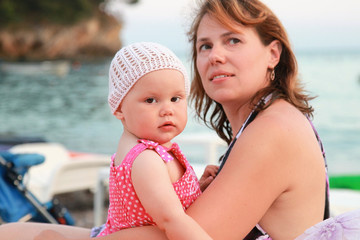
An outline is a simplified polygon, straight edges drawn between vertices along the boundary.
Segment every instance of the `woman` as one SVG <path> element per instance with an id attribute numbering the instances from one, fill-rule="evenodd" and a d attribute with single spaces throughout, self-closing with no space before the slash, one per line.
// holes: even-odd
<path id="1" fill-rule="evenodd" d="M 192 95 L 198 115 L 219 134 L 230 146 L 222 161 L 221 169 L 215 179 L 198 199 L 188 208 L 187 213 L 214 239 L 293 239 L 328 216 L 326 169 L 323 153 L 314 130 L 309 119 L 314 111 L 308 103 L 311 98 L 304 93 L 297 77 L 297 64 L 284 28 L 274 14 L 258 0 L 205 0 L 200 7 L 189 34 L 193 48 L 193 59 L 194 77 L 192 85 Z M 140 227 L 133 229 L 125 229 L 105 237 L 105 239 L 166 239 L 162 232 L 155 227 Z M 79 231 L 78 239 L 88 239 L 89 231 Z M 37 239 L 46 239 L 47 234 L 53 234 L 49 231 L 41 234 Z M 53 239 L 63 239 L 60 235 L 56 238 L 51 235 Z M 66 229 L 61 232 L 66 236 Z"/>
<path id="2" fill-rule="evenodd" d="M 193 24 L 190 34 L 193 45 L 193 59 L 196 66 L 194 70 L 195 75 L 192 86 L 193 98 L 198 115 L 217 131 L 218 135 L 230 144 L 230 149 L 224 157 L 222 169 L 214 181 L 188 212 L 215 239 L 225 235 L 224 239 L 242 239 L 249 232 L 253 235 L 264 235 L 265 230 L 273 239 L 293 239 L 309 227 L 329 216 L 326 206 L 326 172 L 324 159 L 312 126 L 308 119 L 313 110 L 308 103 L 310 99 L 304 92 L 297 78 L 297 64 L 284 28 L 274 14 L 259 1 L 233 0 L 226 1 L 210 0 L 204 3 Z M 211 206 L 215 201 L 222 202 L 221 215 L 224 219 L 216 224 L 221 224 L 214 234 L 202 222 L 193 212 L 199 215 L 201 211 L 200 207 L 212 210 L 207 212 L 208 219 L 215 219 L 218 209 Z M 245 239 L 257 239 L 250 235 Z M 229 230 L 221 232 L 222 227 Z M 224 196 L 220 197 L 220 191 Z M 257 224 L 257 228 L 251 230 Z"/>

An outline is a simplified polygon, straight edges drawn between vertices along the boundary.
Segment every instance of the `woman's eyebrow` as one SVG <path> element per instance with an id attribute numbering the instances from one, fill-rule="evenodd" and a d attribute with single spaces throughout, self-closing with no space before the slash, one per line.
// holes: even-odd
<path id="1" fill-rule="evenodd" d="M 226 32 L 221 35 L 221 37 L 227 37 L 236 33 L 232 31 L 228 31 L 230 32 Z"/>
<path id="2" fill-rule="evenodd" d="M 242 34 L 241 32 L 237 32 L 230 31 L 226 32 L 220 35 L 221 38 L 224 38 L 230 36 L 234 34 Z M 201 42 L 205 42 L 209 40 L 209 37 L 202 37 L 204 38 L 199 38 L 197 41 L 197 43 Z"/>
<path id="3" fill-rule="evenodd" d="M 196 43 L 205 42 L 206 42 L 210 39 L 206 37 L 203 38 L 201 38 L 197 39 Z"/>

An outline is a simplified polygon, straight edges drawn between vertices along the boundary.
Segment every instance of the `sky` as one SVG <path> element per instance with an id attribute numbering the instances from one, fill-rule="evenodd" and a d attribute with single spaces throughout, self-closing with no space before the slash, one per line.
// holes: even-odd
<path id="1" fill-rule="evenodd" d="M 360 0 L 343 0 L 339 1 L 333 0 L 263 0 L 275 13 L 283 23 L 289 35 L 292 44 L 295 50 L 302 50 L 309 51 L 316 50 L 323 51 L 360 50 Z M 120 36 L 124 44 L 139 41 L 155 41 L 163 44 L 167 46 L 177 53 L 178 53 L 190 47 L 187 41 L 186 32 L 191 21 L 191 9 L 194 9 L 194 5 L 195 0 L 141 0 L 137 5 L 123 5 L 122 11 L 124 26 Z"/>

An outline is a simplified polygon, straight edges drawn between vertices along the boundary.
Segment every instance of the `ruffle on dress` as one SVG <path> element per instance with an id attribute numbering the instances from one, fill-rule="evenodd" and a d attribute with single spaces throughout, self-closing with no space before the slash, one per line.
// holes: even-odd
<path id="1" fill-rule="evenodd" d="M 360 209 L 356 210 L 350 211 L 328 219 L 321 222 L 313 226 L 308 229 L 301 235 L 294 240 L 360 240 Z"/>

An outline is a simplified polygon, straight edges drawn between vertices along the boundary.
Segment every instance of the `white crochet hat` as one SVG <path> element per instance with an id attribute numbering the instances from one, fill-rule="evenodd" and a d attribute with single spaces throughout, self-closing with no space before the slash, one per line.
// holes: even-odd
<path id="1" fill-rule="evenodd" d="M 109 71 L 109 87 L 108 102 L 112 113 L 114 114 L 125 96 L 131 88 L 141 77 L 150 72 L 163 69 L 174 69 L 179 71 L 184 75 L 185 89 L 187 96 L 190 90 L 190 82 L 184 66 L 178 57 L 169 49 L 157 43 L 145 42 L 141 42 L 139 43 L 135 43 L 122 48 L 116 53 L 111 63 Z"/>

